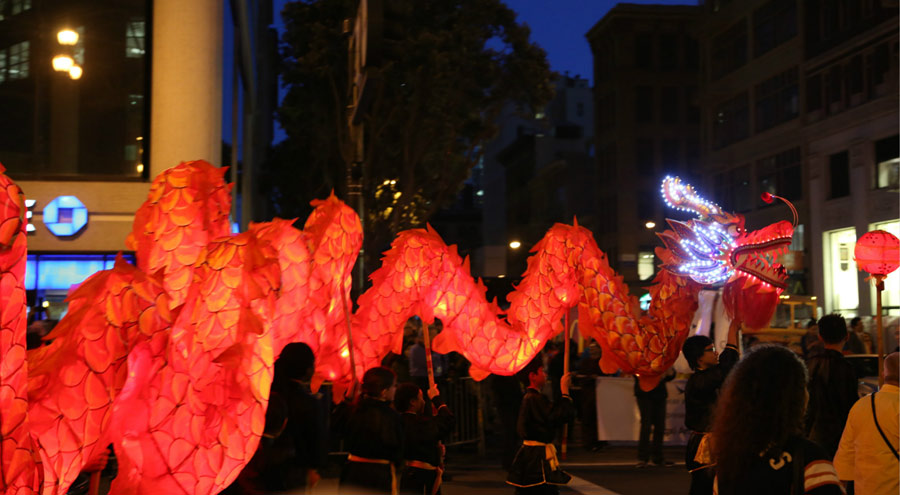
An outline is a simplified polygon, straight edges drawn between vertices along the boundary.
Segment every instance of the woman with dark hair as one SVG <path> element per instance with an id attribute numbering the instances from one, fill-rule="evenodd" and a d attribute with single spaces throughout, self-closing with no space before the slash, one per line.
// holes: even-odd
<path id="1" fill-rule="evenodd" d="M 824 450 L 803 437 L 803 420 L 808 398 L 806 390 L 807 380 L 806 367 L 797 355 L 783 346 L 763 345 L 755 348 L 735 366 L 725 383 L 719 397 L 711 432 L 711 452 L 716 472 L 715 493 L 726 495 L 761 494 L 795 494 L 836 495 L 844 493 L 833 466 Z"/>

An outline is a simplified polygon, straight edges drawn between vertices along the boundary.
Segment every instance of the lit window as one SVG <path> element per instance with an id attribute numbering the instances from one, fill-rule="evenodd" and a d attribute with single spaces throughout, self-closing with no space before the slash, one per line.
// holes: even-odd
<path id="1" fill-rule="evenodd" d="M 641 251 L 638 255 L 638 262 L 637 266 L 638 276 L 640 280 L 647 280 L 653 277 L 655 273 L 655 257 L 653 251 Z"/>
<path id="2" fill-rule="evenodd" d="M 8 53 L 7 77 L 11 80 L 18 79 L 26 79 L 29 75 L 29 42 L 26 41 L 9 46 Z"/>
<path id="3" fill-rule="evenodd" d="M 11 0 L 11 11 L 12 15 L 15 15 L 25 11 L 31 8 L 31 0 Z"/>
<path id="4" fill-rule="evenodd" d="M 126 31 L 126 58 L 139 58 L 144 56 L 145 52 L 145 21 L 141 19 L 133 19 L 127 24 Z"/>
<path id="5" fill-rule="evenodd" d="M 84 66 L 84 56 L 85 52 L 84 39 L 85 30 L 84 26 L 79 26 L 75 30 L 78 34 L 78 40 L 74 47 L 73 52 L 73 58 L 76 64 L 80 66 Z"/>

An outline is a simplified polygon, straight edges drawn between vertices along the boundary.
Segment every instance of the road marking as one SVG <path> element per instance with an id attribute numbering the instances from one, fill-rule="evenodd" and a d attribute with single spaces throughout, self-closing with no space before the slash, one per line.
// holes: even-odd
<path id="1" fill-rule="evenodd" d="M 576 476 L 572 476 L 570 482 L 565 486 L 568 488 L 582 495 L 620 495 L 620 494 Z"/>

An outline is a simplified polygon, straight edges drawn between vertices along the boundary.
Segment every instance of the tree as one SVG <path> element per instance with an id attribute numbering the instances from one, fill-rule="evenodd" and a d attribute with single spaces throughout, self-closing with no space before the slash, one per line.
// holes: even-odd
<path id="1" fill-rule="evenodd" d="M 504 105 L 513 102 L 529 112 L 543 107 L 552 97 L 551 74 L 544 50 L 529 40 L 529 27 L 516 22 L 515 13 L 499 0 L 385 0 L 381 80 L 364 123 L 366 139 L 362 189 L 366 209 L 365 234 L 366 265 L 369 270 L 399 230 L 422 226 L 435 211 L 452 201 L 481 155 L 484 143 L 496 134 L 495 120 Z M 288 3 L 282 13 L 287 28 L 282 41 L 283 81 L 290 87 L 277 115 L 289 138 L 275 150 L 275 158 L 266 172 L 269 197 L 278 202 L 275 211 L 282 216 L 305 218 L 309 199 L 325 196 L 332 190 L 345 199 L 346 161 L 351 159 L 346 122 L 348 100 L 347 41 L 342 34 L 342 20 L 355 17 L 356 0 L 315 0 Z"/>

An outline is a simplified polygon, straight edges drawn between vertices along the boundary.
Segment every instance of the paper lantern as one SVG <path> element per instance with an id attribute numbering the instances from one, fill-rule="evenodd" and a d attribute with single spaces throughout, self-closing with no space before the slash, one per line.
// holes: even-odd
<path id="1" fill-rule="evenodd" d="M 854 252 L 856 262 L 859 269 L 876 276 L 884 276 L 896 270 L 900 264 L 900 240 L 891 233 L 881 230 L 877 230 L 866 233 L 858 239 Z"/>

